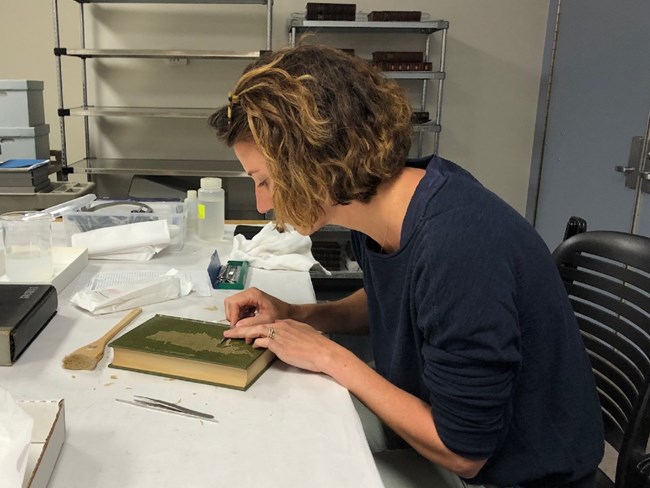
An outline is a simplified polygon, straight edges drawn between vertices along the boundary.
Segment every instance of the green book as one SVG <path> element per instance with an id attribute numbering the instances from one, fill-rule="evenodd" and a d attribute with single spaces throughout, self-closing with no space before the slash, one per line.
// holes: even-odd
<path id="1" fill-rule="evenodd" d="M 111 367 L 246 390 L 266 369 L 276 356 L 271 351 L 262 348 L 256 349 L 242 339 L 225 339 L 223 333 L 229 326 L 216 323 L 158 314 L 111 342 L 109 346 L 113 348 L 114 355 Z"/>

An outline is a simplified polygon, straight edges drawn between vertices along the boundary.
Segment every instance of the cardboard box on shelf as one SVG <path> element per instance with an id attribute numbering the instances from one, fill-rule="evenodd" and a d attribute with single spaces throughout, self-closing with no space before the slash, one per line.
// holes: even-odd
<path id="1" fill-rule="evenodd" d="M 39 124 L 41 125 L 23 127 L 19 126 L 4 127 L 0 126 L 0 160 L 17 159 L 49 159 L 50 155 L 49 138 L 50 128 L 48 124 Z"/>
<path id="2" fill-rule="evenodd" d="M 0 127 L 28 127 L 40 125 L 45 123 L 43 95 L 44 84 L 43 81 L 30 80 L 0 80 Z"/>

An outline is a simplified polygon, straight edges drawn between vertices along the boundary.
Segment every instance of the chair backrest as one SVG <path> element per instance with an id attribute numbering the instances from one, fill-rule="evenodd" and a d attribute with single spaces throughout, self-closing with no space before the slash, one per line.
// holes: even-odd
<path id="1" fill-rule="evenodd" d="M 623 475 L 625 460 L 641 439 L 641 433 L 636 430 L 648 415 L 648 386 L 650 382 L 650 239 L 641 236 L 609 231 L 593 231 L 577 234 L 563 242 L 553 253 L 578 321 L 595 376 L 601 404 L 607 442 L 619 452 L 619 461 L 617 465 L 617 486 L 619 486 L 619 475 Z M 648 436 L 646 426 L 644 434 L 643 450 Z"/>

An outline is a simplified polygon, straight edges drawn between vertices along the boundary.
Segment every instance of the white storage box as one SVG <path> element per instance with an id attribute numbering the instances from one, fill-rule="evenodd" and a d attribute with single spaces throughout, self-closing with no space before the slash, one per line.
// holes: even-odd
<path id="1" fill-rule="evenodd" d="M 108 227 L 156 220 L 167 219 L 170 235 L 169 251 L 176 251 L 181 250 L 185 242 L 186 215 L 183 202 L 145 202 L 117 201 L 119 205 L 100 208 L 94 211 L 86 211 L 82 210 L 64 213 L 63 219 L 67 245 L 71 245 L 72 234 Z M 88 205 L 92 207 L 102 205 L 110 202 L 105 200 L 97 200 Z M 143 211 L 144 207 L 137 206 L 144 203 L 153 211 Z"/>
<path id="2" fill-rule="evenodd" d="M 24 80 L 0 80 L 0 127 L 27 127 L 45 124 L 43 94 L 44 83 L 42 81 Z"/>
<path id="3" fill-rule="evenodd" d="M 33 418 L 34 422 L 31 445 L 29 451 L 26 471 L 23 488 L 46 488 L 65 440 L 65 423 L 64 400 L 31 401 L 20 401 L 16 403 Z"/>
<path id="4" fill-rule="evenodd" d="M 19 159 L 50 159 L 49 136 L 49 124 L 43 124 L 32 127 L 4 127 L 0 126 L 0 160 Z"/>

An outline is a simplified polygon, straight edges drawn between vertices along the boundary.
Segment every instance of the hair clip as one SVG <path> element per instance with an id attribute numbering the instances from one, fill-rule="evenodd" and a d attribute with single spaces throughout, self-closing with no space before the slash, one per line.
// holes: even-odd
<path id="1" fill-rule="evenodd" d="M 238 101 L 238 96 L 233 94 L 234 93 L 230 92 L 228 94 L 228 98 L 227 117 L 229 126 L 232 122 L 232 119 L 233 105 L 237 103 Z"/>

